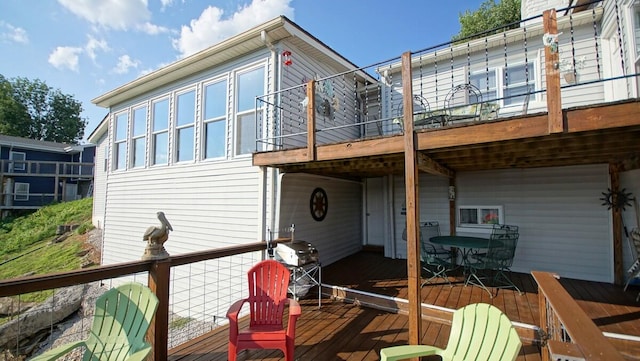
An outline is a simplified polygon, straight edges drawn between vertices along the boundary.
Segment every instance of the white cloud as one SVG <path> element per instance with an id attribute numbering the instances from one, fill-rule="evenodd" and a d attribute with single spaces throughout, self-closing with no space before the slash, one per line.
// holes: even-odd
<path id="1" fill-rule="evenodd" d="M 96 50 L 100 50 L 106 52 L 110 50 L 109 46 L 105 40 L 98 40 L 89 34 L 89 38 L 85 46 L 84 50 L 89 57 L 95 62 L 96 58 Z"/>
<path id="2" fill-rule="evenodd" d="M 182 26 L 179 38 L 173 39 L 173 47 L 180 52 L 181 57 L 185 57 L 237 34 L 280 15 L 284 15 L 292 18 L 294 10 L 289 6 L 290 0 L 253 0 L 250 4 L 245 6 L 239 7 L 238 10 L 229 17 L 223 18 L 224 13 L 222 9 L 216 7 L 210 6 L 203 11 L 198 19 L 191 20 L 189 26 Z"/>
<path id="3" fill-rule="evenodd" d="M 79 70 L 78 64 L 79 56 L 82 52 L 82 48 L 74 47 L 56 47 L 54 51 L 49 55 L 48 62 L 55 67 L 59 69 L 64 69 L 66 68 L 76 72 Z"/>
<path id="4" fill-rule="evenodd" d="M 136 30 L 137 29 L 141 31 L 150 35 L 157 35 L 157 34 L 170 32 L 170 29 L 150 23 L 151 22 L 145 22 L 144 24 L 140 24 L 136 26 Z"/>
<path id="5" fill-rule="evenodd" d="M 27 33 L 23 28 L 17 27 L 5 22 L 0 21 L 0 39 L 5 39 L 13 42 L 27 44 L 29 40 Z"/>
<path id="6" fill-rule="evenodd" d="M 140 61 L 136 60 L 130 58 L 129 55 L 123 55 L 118 58 L 118 63 L 114 69 L 112 71 L 118 74 L 124 74 L 128 73 L 131 68 L 136 68 L 140 65 Z"/>
<path id="7" fill-rule="evenodd" d="M 76 15 L 92 23 L 101 27 L 122 30 L 132 29 L 150 20 L 151 14 L 147 6 L 147 0 L 57 0 L 61 5 Z"/>
<path id="8" fill-rule="evenodd" d="M 168 7 L 172 6 L 174 2 L 174 0 L 161 0 L 161 11 L 163 11 Z"/>

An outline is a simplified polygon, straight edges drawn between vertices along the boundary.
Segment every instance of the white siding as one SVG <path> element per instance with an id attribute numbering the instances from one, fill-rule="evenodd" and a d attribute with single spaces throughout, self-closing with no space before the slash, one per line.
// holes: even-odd
<path id="1" fill-rule="evenodd" d="M 302 174 L 285 174 L 282 178 L 282 193 L 280 205 L 280 214 L 279 227 L 283 228 L 295 223 L 295 239 L 304 240 L 313 244 L 318 250 L 322 265 L 327 265 L 356 252 L 362 248 L 362 183 Z M 313 220 L 310 211 L 310 198 L 313 190 L 318 187 L 324 189 L 328 198 L 328 210 L 325 219 L 320 222 Z"/>
<path id="2" fill-rule="evenodd" d="M 103 229 L 104 227 L 104 219 L 106 199 L 106 187 L 107 171 L 108 142 L 107 131 L 97 142 L 95 150 L 94 165 L 93 194 L 92 223 L 96 228 Z"/>

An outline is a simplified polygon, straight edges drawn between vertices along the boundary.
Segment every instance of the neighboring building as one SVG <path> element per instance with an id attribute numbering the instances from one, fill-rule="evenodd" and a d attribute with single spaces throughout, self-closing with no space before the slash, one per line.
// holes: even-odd
<path id="1" fill-rule="evenodd" d="M 1 196 L 0 209 L 4 215 L 16 210 L 37 209 L 49 203 L 76 200 L 92 195 L 93 168 L 95 146 L 91 144 L 83 145 L 72 145 L 10 136 L 0 135 L 0 172 Z"/>
<path id="2" fill-rule="evenodd" d="M 313 242 L 326 265 L 360 250 L 364 245 L 383 246 L 388 257 L 407 257 L 402 236 L 405 204 L 404 155 L 401 124 L 403 92 L 399 59 L 361 70 L 285 17 L 279 17 L 95 98 L 92 102 L 109 109 L 109 114 L 90 138 L 97 144 L 99 162 L 105 162 L 100 194 L 95 195 L 94 223 L 104 228 L 103 264 L 139 259 L 144 249 L 143 230 L 156 223 L 155 211 L 163 210 L 175 229 L 165 246 L 170 255 L 265 240 L 269 231 L 295 224 L 296 238 Z M 424 164 L 418 179 L 421 220 L 439 220 L 443 233 L 488 233 L 487 225 L 462 223 L 455 215 L 462 210 L 498 209 L 501 223 L 520 225 L 520 239 L 513 270 L 523 272 L 534 270 L 553 271 L 566 277 L 613 282 L 628 247 L 616 240 L 611 211 L 602 205 L 601 194 L 611 187 L 611 165 L 624 164 L 619 173 L 620 188 L 640 195 L 639 146 L 628 140 L 640 132 L 640 122 L 629 115 L 593 122 L 592 128 L 575 135 L 572 129 L 548 130 L 547 116 L 549 100 L 542 18 L 528 21 L 523 28 L 413 54 L 413 96 L 418 95 L 413 111 L 428 114 L 431 123 L 416 133 Z M 563 106 L 570 116 L 593 106 L 595 113 L 602 105 L 636 98 L 635 60 L 636 8 L 630 0 L 613 8 L 610 1 L 558 14 L 560 68 L 576 68 L 561 83 Z M 526 9 L 561 7 L 565 1 L 522 1 Z M 310 100 L 303 85 L 315 79 L 315 94 Z M 629 211 L 622 216 L 629 227 L 636 221 Z M 471 84 L 458 94 L 452 89 Z M 621 147 L 618 152 L 610 145 L 614 141 Z M 618 11 L 621 26 L 611 12 Z M 601 146 L 602 154 L 592 151 Z"/>

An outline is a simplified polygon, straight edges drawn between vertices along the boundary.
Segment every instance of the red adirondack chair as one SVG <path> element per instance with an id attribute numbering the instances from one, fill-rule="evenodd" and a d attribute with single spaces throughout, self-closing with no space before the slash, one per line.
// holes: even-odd
<path id="1" fill-rule="evenodd" d="M 228 360 L 235 361 L 237 352 L 244 349 L 281 349 L 284 353 L 286 361 L 294 361 L 295 324 L 302 311 L 297 301 L 287 298 L 287 293 L 290 277 L 290 272 L 285 266 L 274 260 L 266 260 L 258 263 L 248 271 L 249 291 L 249 297 L 235 302 L 226 313 L 230 323 L 228 354 Z M 238 315 L 244 303 L 248 303 L 250 311 L 250 323 L 248 329 L 238 330 Z M 289 304 L 289 315 L 286 331 L 283 325 L 284 307 Z"/>

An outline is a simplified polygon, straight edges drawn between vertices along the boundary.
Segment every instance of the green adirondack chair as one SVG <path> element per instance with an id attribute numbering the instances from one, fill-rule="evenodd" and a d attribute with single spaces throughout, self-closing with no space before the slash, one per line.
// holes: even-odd
<path id="1" fill-rule="evenodd" d="M 56 360 L 78 347 L 84 347 L 83 361 L 91 361 L 126 361 L 144 360 L 151 350 L 151 346 L 145 341 L 145 336 L 158 304 L 158 299 L 148 287 L 138 283 L 127 283 L 107 291 L 96 300 L 96 306 L 91 330 L 88 338 L 84 340 L 73 342 L 57 347 L 31 359 L 33 361 Z"/>
<path id="2" fill-rule="evenodd" d="M 518 355 L 521 347 L 521 341 L 510 320 L 497 307 L 483 303 L 477 303 L 460 308 L 454 312 L 449 340 L 446 349 L 441 349 L 435 346 L 419 345 L 409 345 L 395 346 L 381 349 L 380 354 L 382 361 L 393 361 L 432 355 L 440 355 L 443 361 L 461 361 L 465 360 L 482 361 L 514 361 Z"/>

